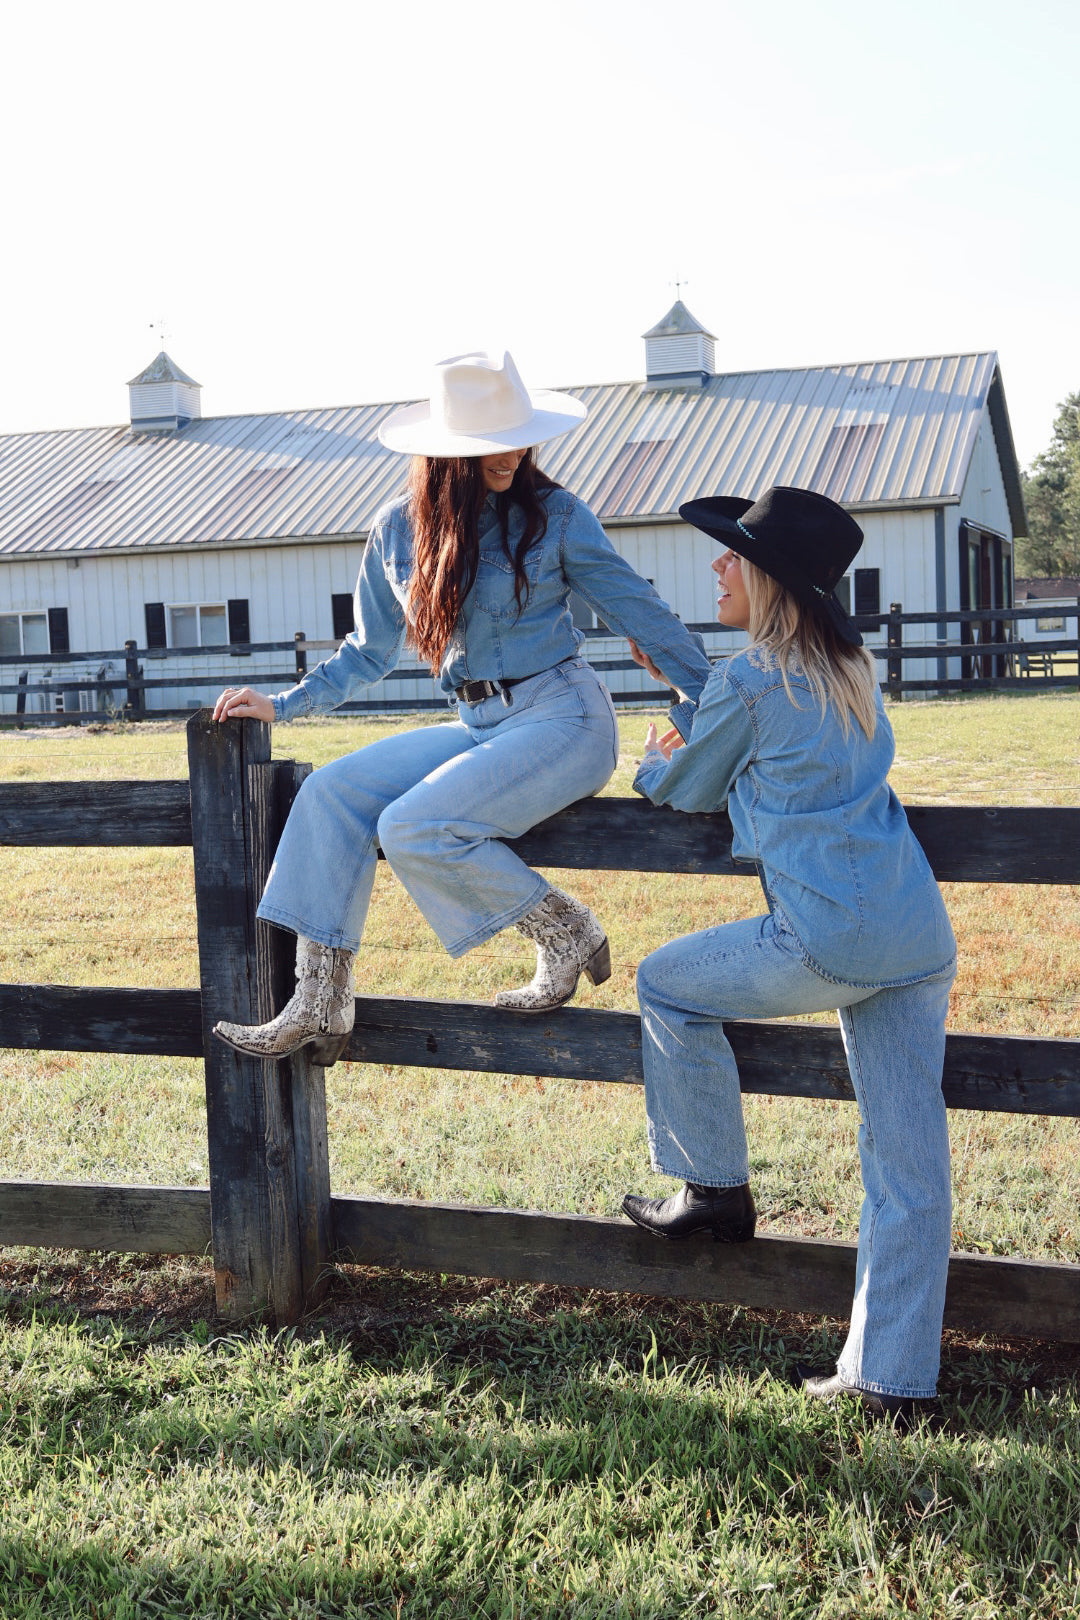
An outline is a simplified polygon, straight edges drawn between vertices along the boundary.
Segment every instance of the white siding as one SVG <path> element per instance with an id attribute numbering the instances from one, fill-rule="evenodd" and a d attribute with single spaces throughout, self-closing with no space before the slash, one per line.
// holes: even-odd
<path id="1" fill-rule="evenodd" d="M 1003 476 L 988 411 L 983 417 L 974 452 L 962 492 L 959 511 L 960 516 L 1000 534 L 1011 538 L 1012 532 Z"/>
<path id="2" fill-rule="evenodd" d="M 712 538 L 682 522 L 607 528 L 607 534 L 615 548 L 638 573 L 651 580 L 659 594 L 686 624 L 713 627 L 703 633 L 707 652 L 711 658 L 731 652 L 746 642 L 744 633 L 725 630 L 716 625 L 716 577 L 710 565 L 721 549 Z M 659 691 L 654 681 L 642 672 L 620 671 L 611 673 L 610 683 L 625 691 Z M 605 639 L 599 642 L 590 641 L 588 649 L 591 659 L 627 657 L 626 640 Z"/>
<path id="3" fill-rule="evenodd" d="M 716 616 L 716 579 L 710 565 L 719 552 L 717 542 L 682 522 L 608 528 L 607 533 L 614 546 L 638 572 L 652 581 L 660 595 L 688 623 L 712 623 Z"/>
<path id="4" fill-rule="evenodd" d="M 71 651 L 120 652 L 127 639 L 146 647 L 146 602 L 164 602 L 165 606 L 247 599 L 252 641 L 290 641 L 299 629 L 313 641 L 332 638 L 332 594 L 351 594 L 364 550 L 361 542 L 343 542 L 337 545 L 305 545 L 260 549 L 207 549 L 124 557 L 13 561 L 0 570 L 0 610 L 67 607 Z M 238 665 L 225 648 L 207 650 L 205 657 L 174 659 L 154 655 L 144 660 L 147 680 L 178 672 L 234 680 Z M 215 689 L 180 684 L 148 692 L 148 707 L 193 707 L 205 702 Z M 259 681 L 260 674 L 286 674 L 292 667 L 291 653 L 258 654 L 243 663 L 244 679 Z M 14 684 L 20 670 L 0 665 L 0 685 Z M 16 699 L 4 696 L 0 712 L 14 712 Z M 101 660 L 89 660 L 85 672 L 95 673 Z M 35 666 L 31 680 L 38 680 L 41 666 Z M 122 674 L 122 657 L 115 667 Z M 423 695 L 431 695 L 428 681 Z"/>
<path id="5" fill-rule="evenodd" d="M 859 567 L 880 569 L 880 610 L 885 613 L 897 602 L 905 613 L 931 611 L 938 607 L 935 514 L 933 508 L 883 513 L 857 513 L 857 520 L 864 531 L 864 543 L 849 572 Z M 939 675 L 938 661 L 906 659 L 902 666 L 902 678 L 914 680 L 934 679 Z M 935 624 L 907 627 L 904 638 L 924 644 L 940 640 Z M 887 645 L 887 630 L 883 627 L 878 631 L 864 634 L 865 644 L 872 649 Z M 887 667 L 883 659 L 876 659 L 880 681 L 885 681 Z"/>
<path id="6" fill-rule="evenodd" d="M 880 570 L 881 610 L 887 612 L 892 603 L 899 603 L 905 612 L 918 612 L 937 609 L 937 596 L 934 510 L 923 510 L 855 514 L 864 534 L 864 542 L 849 572 L 853 573 L 855 568 L 876 568 Z M 883 631 L 867 638 L 869 644 L 887 639 Z"/>

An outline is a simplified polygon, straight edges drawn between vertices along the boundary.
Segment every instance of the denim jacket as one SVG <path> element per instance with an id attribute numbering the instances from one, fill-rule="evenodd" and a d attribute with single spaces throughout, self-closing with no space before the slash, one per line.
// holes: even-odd
<path id="1" fill-rule="evenodd" d="M 488 495 L 479 521 L 480 553 L 475 582 L 465 601 L 440 671 L 439 684 L 448 697 L 466 680 L 515 679 L 535 674 L 577 654 L 585 638 L 572 622 L 569 593 L 576 590 L 614 632 L 633 638 L 650 656 L 671 683 L 693 701 L 703 691 L 710 669 L 700 637 L 688 631 L 650 585 L 616 552 L 591 510 L 568 491 L 557 487 L 544 494 L 548 529 L 525 556 L 530 593 L 520 613 L 515 599 L 513 565 L 503 549 L 494 496 Z M 407 501 L 401 499 L 382 508 L 372 526 L 354 593 L 355 628 L 332 657 L 307 674 L 299 685 L 273 698 L 276 721 L 325 712 L 347 701 L 355 690 L 376 681 L 396 666 L 403 648 L 406 628 L 405 606 L 413 563 L 413 539 Z M 508 536 L 512 550 L 524 529 L 521 508 L 512 505 Z M 693 705 L 681 704 L 670 712 L 688 726 Z"/>
<path id="2" fill-rule="evenodd" d="M 801 669 L 788 668 L 798 707 L 787 697 L 778 665 L 758 649 L 748 648 L 714 667 L 684 745 L 667 761 L 651 753 L 637 773 L 633 787 L 655 803 L 686 811 L 716 811 L 727 805 L 733 831 L 732 857 L 756 864 L 771 913 L 793 934 L 810 966 L 826 977 L 857 986 L 910 983 L 945 968 L 955 957 L 955 941 L 938 887 L 927 861 L 886 778 L 894 756 L 894 738 L 878 692 L 876 733 L 869 741 L 855 720 L 846 739 L 831 705 L 823 717 Z"/>

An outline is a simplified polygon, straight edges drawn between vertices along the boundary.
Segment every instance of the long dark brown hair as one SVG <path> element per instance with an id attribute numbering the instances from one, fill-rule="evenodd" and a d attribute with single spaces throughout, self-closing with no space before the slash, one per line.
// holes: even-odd
<path id="1" fill-rule="evenodd" d="M 464 603 L 475 582 L 479 559 L 479 517 L 487 493 L 479 458 L 434 458 L 415 456 L 412 461 L 408 487 L 414 543 L 414 563 L 407 601 L 407 644 L 436 671 L 440 668 Z M 524 564 L 527 551 L 547 530 L 547 513 L 543 496 L 558 485 L 538 468 L 532 448 L 521 460 L 510 488 L 495 497 L 504 553 L 513 566 L 515 599 L 520 613 L 528 599 L 529 583 Z M 515 548 L 511 552 L 509 534 L 510 509 L 516 503 L 524 513 L 524 530 Z"/>

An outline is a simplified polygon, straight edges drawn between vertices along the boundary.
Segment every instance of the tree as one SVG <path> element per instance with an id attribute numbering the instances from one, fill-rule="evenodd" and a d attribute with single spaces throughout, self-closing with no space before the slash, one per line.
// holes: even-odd
<path id="1" fill-rule="evenodd" d="M 1021 576 L 1050 578 L 1080 574 L 1080 393 L 1072 393 L 1059 405 L 1050 447 L 1034 459 L 1030 472 L 1022 476 L 1024 498 L 1029 521 L 1029 537 L 1016 540 L 1016 573 Z"/>

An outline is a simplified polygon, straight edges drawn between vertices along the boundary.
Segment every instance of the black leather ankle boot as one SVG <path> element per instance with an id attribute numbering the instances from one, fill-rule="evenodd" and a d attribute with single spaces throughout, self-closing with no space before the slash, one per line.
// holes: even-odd
<path id="1" fill-rule="evenodd" d="M 623 1201 L 623 1212 L 638 1225 L 656 1235 L 671 1239 L 681 1239 L 701 1233 L 710 1233 L 717 1241 L 742 1242 L 753 1238 L 756 1222 L 756 1207 L 748 1184 L 712 1189 L 688 1181 L 679 1192 L 665 1199 L 648 1199 L 640 1195 L 627 1195 Z"/>

